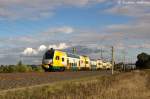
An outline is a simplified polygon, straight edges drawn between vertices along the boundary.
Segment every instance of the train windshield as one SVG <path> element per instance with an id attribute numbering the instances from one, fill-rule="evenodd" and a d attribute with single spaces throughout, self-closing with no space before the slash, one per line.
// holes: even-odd
<path id="1" fill-rule="evenodd" d="M 48 50 L 45 54 L 44 59 L 53 59 L 54 54 L 54 50 Z"/>

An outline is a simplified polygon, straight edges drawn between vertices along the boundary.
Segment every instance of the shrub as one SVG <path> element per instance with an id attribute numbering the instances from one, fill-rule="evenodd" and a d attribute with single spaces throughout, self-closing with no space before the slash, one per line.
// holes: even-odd
<path id="1" fill-rule="evenodd" d="M 4 65 L 6 66 L 2 65 L 0 67 L 0 73 L 7 73 L 20 72 L 43 72 L 43 70 L 41 66 L 35 66 L 33 67 L 29 65 L 25 65 L 20 62 L 16 65 Z"/>
<path id="2" fill-rule="evenodd" d="M 11 65 L 9 66 L 5 65 L 7 66 L 1 66 L 0 68 L 0 72 L 3 73 L 10 73 L 15 71 L 15 66 Z"/>
<path id="3" fill-rule="evenodd" d="M 42 67 L 40 66 L 34 66 L 36 67 L 32 67 L 33 71 L 38 72 L 43 72 L 44 71 Z"/>
<path id="4" fill-rule="evenodd" d="M 17 65 L 16 68 L 17 72 L 31 72 L 32 70 L 32 68 L 26 65 Z"/>
<path id="5" fill-rule="evenodd" d="M 16 72 L 16 66 L 12 65 L 8 66 L 7 67 L 7 72 L 9 73 Z"/>
<path id="6" fill-rule="evenodd" d="M 3 65 L 1 65 L 0 68 L 0 73 L 4 72 L 3 71 Z"/>

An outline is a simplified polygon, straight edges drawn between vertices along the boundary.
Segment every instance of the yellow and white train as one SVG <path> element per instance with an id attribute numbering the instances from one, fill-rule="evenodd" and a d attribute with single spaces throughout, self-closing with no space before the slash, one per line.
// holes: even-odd
<path id="1" fill-rule="evenodd" d="M 65 69 L 72 70 L 91 70 L 106 69 L 111 69 L 112 66 L 110 62 L 104 62 L 101 60 L 95 60 L 91 59 L 87 56 L 85 56 L 69 53 L 57 50 L 51 49 L 47 51 L 46 51 L 43 57 L 42 66 L 45 71 L 56 71 L 54 70 L 64 71 Z"/>

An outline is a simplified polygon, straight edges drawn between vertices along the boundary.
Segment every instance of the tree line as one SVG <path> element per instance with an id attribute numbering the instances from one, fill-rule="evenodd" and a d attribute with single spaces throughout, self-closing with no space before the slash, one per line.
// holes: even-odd
<path id="1" fill-rule="evenodd" d="M 19 73 L 26 72 L 43 72 L 43 70 L 41 66 L 37 66 L 29 65 L 22 64 L 22 62 L 20 61 L 15 65 L 1 65 L 0 68 L 0 73 L 8 73 L 21 72 Z"/>

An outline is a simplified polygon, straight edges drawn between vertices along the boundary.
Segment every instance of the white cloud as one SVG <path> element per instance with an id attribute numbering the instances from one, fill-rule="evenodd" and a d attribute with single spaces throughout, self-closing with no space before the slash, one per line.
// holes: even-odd
<path id="1" fill-rule="evenodd" d="M 36 19 L 48 17 L 53 15 L 54 14 L 54 10 L 62 6 L 67 6 L 82 7 L 95 3 L 100 3 L 106 0 L 32 0 L 32 3 L 31 0 L 0 0 L 0 19 L 21 19 L 19 18 L 24 19 Z"/>
<path id="2" fill-rule="evenodd" d="M 60 43 L 58 47 L 58 49 L 65 49 L 69 47 L 69 46 L 65 44 L 67 43 Z"/>
<path id="3" fill-rule="evenodd" d="M 66 43 L 61 43 L 58 45 L 53 44 L 55 45 L 49 45 L 49 50 L 50 48 L 59 49 L 65 49 L 69 47 L 70 46 L 66 45 Z"/>
<path id="4" fill-rule="evenodd" d="M 34 49 L 32 48 L 26 48 L 23 52 L 22 54 L 25 55 L 30 56 L 31 55 L 35 55 L 39 53 Z"/>
<path id="5" fill-rule="evenodd" d="M 124 50 L 125 49 L 125 45 L 122 43 L 116 43 L 115 48 L 120 50 Z"/>
<path id="6" fill-rule="evenodd" d="M 48 48 L 44 45 L 41 45 L 38 49 L 38 51 L 44 51 Z"/>
<path id="7" fill-rule="evenodd" d="M 149 26 L 150 28 L 150 23 L 143 23 L 139 21 L 134 21 L 134 22 L 126 24 L 121 24 L 108 26 L 105 30 L 105 32 L 108 32 L 112 34 L 113 35 L 117 34 L 118 33 L 122 34 L 123 37 L 131 39 L 149 39 L 150 37 L 150 32 L 149 34 L 150 29 Z M 119 35 L 118 36 L 119 38 Z"/>
<path id="8" fill-rule="evenodd" d="M 65 26 L 57 29 L 56 30 L 56 31 L 64 33 L 69 34 L 74 32 L 74 29 L 70 27 Z"/>
<path id="9" fill-rule="evenodd" d="M 117 3 L 122 1 L 126 2 L 130 1 L 128 2 L 133 1 L 133 2 L 136 1 L 142 1 L 140 0 L 115 0 L 117 1 L 113 3 L 115 3 L 114 6 L 111 7 L 105 10 L 105 12 L 106 12 L 119 15 L 124 15 L 128 16 L 137 17 L 137 18 L 142 17 L 149 16 L 148 10 L 149 12 L 149 6 L 147 6 L 143 4 L 144 5 L 140 4 L 142 5 L 135 4 L 129 5 L 131 4 L 123 4 Z"/>
<path id="10" fill-rule="evenodd" d="M 143 44 L 139 45 L 130 45 L 127 47 L 137 49 L 141 48 L 144 49 L 142 48 L 146 49 L 150 49 L 150 44 Z"/>
<path id="11" fill-rule="evenodd" d="M 117 15 L 122 15 L 130 17 L 132 20 L 129 22 L 125 24 L 115 24 L 108 27 L 110 28 L 106 28 L 106 31 L 109 32 L 113 33 L 118 32 L 116 33 L 121 33 L 125 36 L 129 38 L 135 39 L 138 38 L 138 39 L 141 38 L 150 38 L 150 32 L 149 34 L 150 28 L 149 29 L 150 25 L 150 17 L 149 6 L 144 5 L 140 4 L 142 5 L 132 4 L 134 5 L 127 4 L 123 5 L 125 4 L 119 4 L 119 3 L 112 6 L 111 7 L 106 9 L 105 12 L 106 12 Z M 119 1 L 124 2 L 131 1 L 135 2 L 140 1 L 142 0 L 116 0 L 117 3 Z M 143 0 L 141 1 L 145 1 L 147 0 Z"/>
<path id="12" fill-rule="evenodd" d="M 49 48 L 57 49 L 57 46 L 55 45 L 49 45 L 50 46 L 47 48 L 51 49 Z"/>
<path id="13" fill-rule="evenodd" d="M 50 28 L 46 31 L 45 30 L 44 34 L 48 34 L 61 33 L 70 34 L 74 32 L 74 29 L 72 27 L 68 26 L 61 26 L 63 27 Z"/>
<path id="14" fill-rule="evenodd" d="M 48 47 L 44 45 L 40 45 L 38 48 L 38 49 L 29 48 L 23 49 L 25 50 L 21 53 L 26 56 L 30 56 L 39 54 L 47 49 L 54 48 L 55 49 L 59 49 L 60 50 L 65 49 L 69 47 L 66 43 L 61 43 L 57 45 L 54 45 L 56 44 L 50 45 Z"/>
<path id="15" fill-rule="evenodd" d="M 143 44 L 143 46 L 142 44 L 143 48 L 147 48 L 150 49 L 150 44 Z"/>

